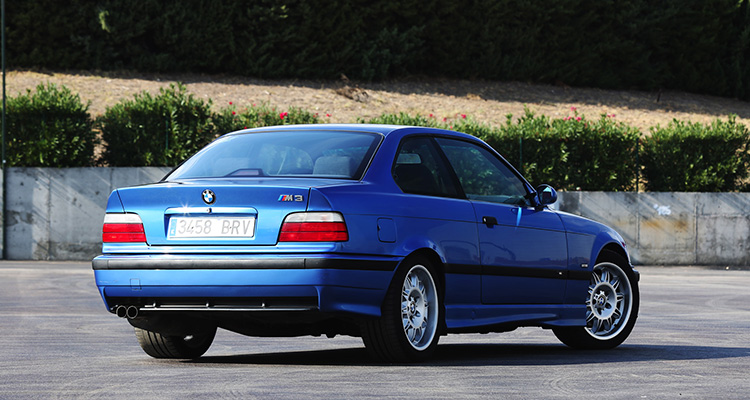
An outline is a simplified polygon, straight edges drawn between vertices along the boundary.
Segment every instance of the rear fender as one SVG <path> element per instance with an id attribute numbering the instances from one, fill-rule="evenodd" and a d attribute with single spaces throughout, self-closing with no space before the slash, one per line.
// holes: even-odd
<path id="1" fill-rule="evenodd" d="M 125 213 L 124 208 L 118 192 L 119 191 L 115 190 L 109 196 L 106 208 L 106 213 Z"/>
<path id="2" fill-rule="evenodd" d="M 440 246 L 432 240 L 426 237 L 411 237 L 401 242 L 399 254 L 404 254 L 411 255 L 415 253 L 431 253 L 430 259 L 437 258 L 441 264 L 445 264 L 447 261 L 444 253 Z"/>
<path id="3" fill-rule="evenodd" d="M 316 188 L 311 188 L 309 192 L 307 208 L 307 211 L 333 211 L 330 202 L 327 197 Z"/>

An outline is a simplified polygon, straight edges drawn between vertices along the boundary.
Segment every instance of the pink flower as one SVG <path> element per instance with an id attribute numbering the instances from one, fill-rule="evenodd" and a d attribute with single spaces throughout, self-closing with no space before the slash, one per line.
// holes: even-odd
<path id="1" fill-rule="evenodd" d="M 234 111 L 232 111 L 232 115 L 236 115 L 236 112 Z"/>
<path id="2" fill-rule="evenodd" d="M 283 120 L 284 120 L 285 117 L 288 116 L 288 112 L 283 112 L 279 114 L 280 119 Z"/>
<path id="3" fill-rule="evenodd" d="M 326 113 L 326 117 L 331 117 L 331 114 L 330 113 Z"/>
<path id="4" fill-rule="evenodd" d="M 434 118 L 434 116 L 431 112 L 429 115 L 430 118 Z"/>
<path id="5" fill-rule="evenodd" d="M 583 119 L 580 117 L 576 117 L 576 121 L 580 121 Z"/>
<path id="6" fill-rule="evenodd" d="M 575 107 L 571 107 L 570 110 L 574 112 L 578 109 Z"/>
<path id="7" fill-rule="evenodd" d="M 229 105 L 232 105 L 234 103 L 231 101 L 229 101 Z"/>
<path id="8" fill-rule="evenodd" d="M 467 117 L 467 115 L 465 114 L 461 114 L 462 119 L 466 119 Z"/>
<path id="9" fill-rule="evenodd" d="M 443 122 L 446 122 L 447 121 L 447 117 L 444 117 L 443 120 Z"/>

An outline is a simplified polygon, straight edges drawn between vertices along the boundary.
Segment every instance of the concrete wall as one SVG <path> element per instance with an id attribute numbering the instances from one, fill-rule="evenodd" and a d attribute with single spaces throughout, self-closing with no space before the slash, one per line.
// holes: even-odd
<path id="1" fill-rule="evenodd" d="M 101 228 L 108 196 L 114 188 L 158 181 L 171 169 L 167 168 L 77 168 L 63 169 L 41 168 L 9 168 L 7 175 L 6 219 L 7 249 L 7 258 L 13 260 L 89 260 L 101 252 Z"/>
<path id="2" fill-rule="evenodd" d="M 602 222 L 615 228 L 626 239 L 634 263 L 653 265 L 750 265 L 750 193 L 620 193 L 598 192 L 561 192 L 556 208 Z M 36 168 L 9 168 L 7 176 L 7 257 L 14 260 L 88 260 L 99 254 L 101 247 L 101 227 L 108 195 L 116 188 L 157 181 L 168 172 L 170 168 L 82 168 L 60 169 Z"/>
<path id="3" fill-rule="evenodd" d="M 569 192 L 561 194 L 558 209 L 590 218 L 613 227 L 622 235 L 628 245 L 634 263 L 654 265 L 750 265 L 750 253 L 747 248 L 750 237 L 750 193 L 644 193 Z"/>

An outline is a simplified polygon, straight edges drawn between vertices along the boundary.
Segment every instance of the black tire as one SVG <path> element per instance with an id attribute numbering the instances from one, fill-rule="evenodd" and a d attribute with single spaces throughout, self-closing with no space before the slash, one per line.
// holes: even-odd
<path id="1" fill-rule="evenodd" d="M 418 362 L 426 359 L 434 353 L 439 339 L 439 331 L 443 312 L 441 286 L 434 268 L 425 257 L 410 257 L 401 264 L 394 277 L 387 292 L 382 308 L 381 318 L 365 321 L 363 328 L 363 341 L 370 355 L 378 361 L 403 363 Z"/>
<path id="2" fill-rule="evenodd" d="M 168 336 L 136 327 L 135 328 L 135 334 L 139 344 L 148 355 L 155 358 L 166 359 L 192 359 L 199 358 L 208 350 L 212 343 L 216 333 L 216 327 L 199 335 L 175 336 Z"/>
<path id="3" fill-rule="evenodd" d="M 553 329 L 554 333 L 560 341 L 571 347 L 579 349 L 609 349 L 619 346 L 630 334 L 635 324 L 639 308 L 640 298 L 637 277 L 624 257 L 612 251 L 604 251 L 594 267 L 586 299 L 587 308 L 586 315 L 586 326 L 580 327 L 566 327 Z"/>

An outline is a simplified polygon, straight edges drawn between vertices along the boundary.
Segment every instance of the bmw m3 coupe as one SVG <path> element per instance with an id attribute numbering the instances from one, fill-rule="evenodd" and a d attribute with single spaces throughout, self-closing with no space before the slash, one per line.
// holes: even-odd
<path id="1" fill-rule="evenodd" d="M 244 130 L 223 135 L 191 157 L 157 183 L 118 189 L 109 196 L 103 227 L 103 254 L 92 261 L 96 283 L 107 310 L 129 321 L 144 352 L 156 358 L 198 358 L 209 349 L 218 327 L 249 336 L 349 335 L 361 338 L 373 358 L 389 362 L 418 362 L 432 355 L 441 336 L 454 333 L 503 332 L 527 326 L 551 329 L 562 342 L 575 348 L 604 349 L 620 345 L 633 330 L 639 307 L 638 273 L 631 265 L 624 241 L 613 229 L 587 219 L 550 209 L 558 195 L 550 185 L 531 186 L 504 158 L 484 142 L 464 133 L 420 127 L 357 125 L 292 125 Z"/>

